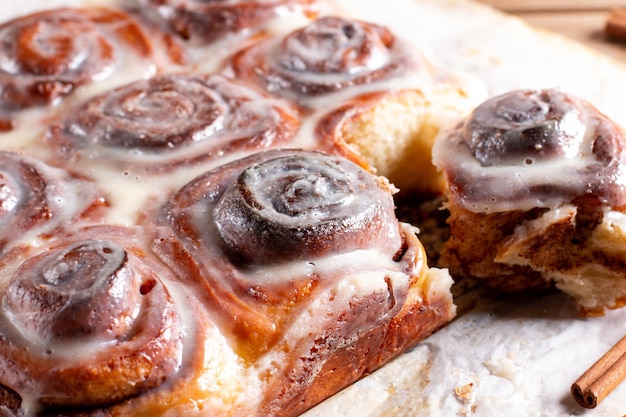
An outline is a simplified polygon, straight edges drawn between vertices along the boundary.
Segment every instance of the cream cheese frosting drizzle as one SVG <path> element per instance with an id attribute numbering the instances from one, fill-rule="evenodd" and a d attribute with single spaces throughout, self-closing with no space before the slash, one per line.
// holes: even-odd
<path id="1" fill-rule="evenodd" d="M 234 185 L 228 189 L 215 208 L 215 219 L 218 231 L 230 248 L 245 261 L 252 264 L 282 262 L 292 259 L 312 259 L 365 247 L 380 241 L 376 236 L 385 240 L 395 236 L 395 250 L 399 249 L 400 240 L 398 227 L 392 228 L 393 222 L 388 222 L 393 205 L 390 195 L 378 186 L 374 177 L 349 161 L 312 153 L 282 156 L 250 166 L 239 175 Z"/>
<path id="2" fill-rule="evenodd" d="M 7 383 L 24 398 L 32 399 L 42 407 L 86 407 L 104 405 L 131 397 L 145 390 L 159 386 L 178 371 L 182 358 L 182 329 L 180 319 L 170 295 L 158 276 L 144 260 L 111 240 L 70 238 L 67 242 L 41 251 L 23 262 L 12 276 L 2 299 L 2 319 L 0 323 L 0 361 L 3 383 Z"/>
<path id="3" fill-rule="evenodd" d="M 71 111 L 65 119 L 51 126 L 46 135 L 46 142 L 57 156 L 73 163 L 91 165 L 94 159 L 140 173 L 159 174 L 169 172 L 176 168 L 188 168 L 192 165 L 218 159 L 226 154 L 238 151 L 250 152 L 283 144 L 293 139 L 300 124 L 295 109 L 243 84 L 219 75 L 209 75 L 189 73 L 159 75 L 128 84 L 94 97 Z"/>
<path id="4" fill-rule="evenodd" d="M 535 207 L 552 208 L 586 195 L 594 195 L 603 203 L 616 207 L 626 205 L 626 174 L 624 170 L 624 137 L 621 128 L 584 100 L 564 93 L 557 89 L 517 90 L 490 99 L 477 107 L 471 115 L 454 130 L 443 135 L 438 139 L 433 150 L 433 160 L 446 174 L 450 187 L 451 197 L 458 204 L 471 211 L 484 212 L 527 210 Z"/>

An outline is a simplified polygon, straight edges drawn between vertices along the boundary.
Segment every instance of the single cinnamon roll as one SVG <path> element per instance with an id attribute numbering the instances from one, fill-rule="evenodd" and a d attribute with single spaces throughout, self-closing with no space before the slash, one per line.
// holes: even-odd
<path id="1" fill-rule="evenodd" d="M 451 319 L 454 314 L 449 288 L 451 281 L 446 272 L 427 268 L 423 249 L 413 228 L 396 220 L 390 184 L 343 158 L 311 151 L 295 150 L 275 150 L 262 152 L 215 169 L 198 177 L 174 194 L 154 218 L 156 234 L 153 247 L 157 254 L 204 297 L 206 303 L 220 318 L 220 326 L 230 344 L 261 383 L 266 395 L 259 404 L 252 404 L 255 415 L 297 415 L 419 341 Z"/>
<path id="2" fill-rule="evenodd" d="M 154 67 L 182 63 L 185 55 L 180 46 L 168 40 L 166 35 L 157 33 L 121 10 L 94 7 L 90 8 L 63 8 L 46 10 L 19 17 L 0 24 L 0 110 L 0 130 L 5 131 L 12 129 L 14 124 L 13 115 L 19 110 L 56 104 L 78 88 L 108 79 L 121 72 L 136 72 L 132 64 L 137 62 L 138 77 L 155 72 Z"/>
<path id="3" fill-rule="evenodd" d="M 80 86 L 109 76 L 116 66 L 118 42 L 122 41 L 140 55 L 146 57 L 151 53 L 151 42 L 132 19 L 120 11 L 102 8 L 84 9 L 63 8 L 38 12 L 11 20 L 0 25 L 0 37 L 2 45 L 0 49 L 0 88 L 2 92 L 0 107 L 6 110 L 13 110 L 53 103 Z"/>
<path id="4" fill-rule="evenodd" d="M 0 361 L 3 371 L 0 375 L 0 382 L 28 400 L 46 408 L 107 406 L 159 386 L 178 371 L 182 361 L 182 325 L 170 294 L 159 277 L 141 255 L 113 240 L 87 237 L 70 239 L 39 253 L 24 261 L 14 273 L 2 297 L 2 318 L 0 322 Z"/>
<path id="5" fill-rule="evenodd" d="M 299 120 L 296 112 L 291 107 L 237 82 L 218 75 L 168 74 L 134 82 L 97 96 L 79 106 L 60 122 L 53 125 L 47 133 L 46 140 L 60 157 L 66 160 L 90 163 L 95 159 L 118 165 L 128 170 L 139 170 L 154 173 L 166 172 L 181 166 L 185 167 L 238 151 L 250 152 L 286 144 L 293 138 L 299 127 Z"/>
<path id="6" fill-rule="evenodd" d="M 319 19 L 279 39 L 262 41 L 236 54 L 232 60 L 231 66 L 237 78 L 250 80 L 275 93 L 297 96 L 317 95 L 341 90 L 353 86 L 369 84 L 398 76 L 406 72 L 411 65 L 412 55 L 402 42 L 387 28 L 372 23 L 330 16 Z"/>
<path id="7" fill-rule="evenodd" d="M 145 7 L 152 9 L 168 22 L 174 31 L 184 38 L 203 43 L 209 43 L 227 35 L 254 29 L 273 18 L 288 11 L 294 13 L 302 13 L 314 16 L 317 12 L 316 0 L 262 0 L 258 1 L 242 0 L 230 0 L 226 1 L 206 0 L 137 0 Z"/>
<path id="8" fill-rule="evenodd" d="M 4 254 L 11 248 L 33 245 L 32 241 L 48 237 L 81 221 L 96 221 L 103 217 L 107 202 L 97 186 L 88 180 L 76 177 L 62 169 L 51 167 L 33 157 L 1 150 L 0 155 L 0 253 Z"/>
<path id="9" fill-rule="evenodd" d="M 188 286 L 150 251 L 143 229 L 108 225 L 92 225 L 60 236 L 44 248 L 3 267 L 7 277 L 1 284 L 0 343 L 0 410 L 12 410 L 12 415 L 95 416 L 187 414 L 201 409 L 219 415 L 234 415 L 235 402 L 243 389 L 241 366 L 222 336 L 208 309 L 200 302 L 192 287 Z"/>
<path id="10" fill-rule="evenodd" d="M 626 161 L 624 131 L 588 102 L 556 89 L 514 91 L 487 100 L 453 131 L 436 142 L 433 154 L 434 161 L 443 171 L 448 183 L 448 204 L 452 237 L 446 244 L 442 260 L 457 275 L 479 278 L 494 288 L 509 291 L 546 288 L 554 285 L 573 296 L 584 315 L 603 314 L 604 309 L 618 307 L 626 303 L 626 278 L 622 266 L 626 259 L 621 248 L 625 238 L 622 226 L 626 204 L 626 185 L 623 166 Z"/>

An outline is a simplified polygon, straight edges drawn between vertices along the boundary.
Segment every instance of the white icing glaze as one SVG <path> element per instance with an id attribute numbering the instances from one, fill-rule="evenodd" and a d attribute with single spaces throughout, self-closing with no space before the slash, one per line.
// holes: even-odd
<path id="1" fill-rule="evenodd" d="M 497 140 L 513 129 L 529 131 L 547 120 L 544 115 L 538 123 L 530 121 L 517 123 L 493 116 L 498 100 L 525 94 L 518 91 L 493 98 L 483 104 L 469 118 L 454 129 L 443 134 L 437 140 L 433 149 L 433 162 L 447 175 L 452 200 L 469 211 L 486 213 L 537 208 L 554 208 L 577 197 L 592 193 L 603 202 L 617 206 L 623 204 L 623 191 L 626 178 L 621 162 L 621 145 L 606 147 L 615 153 L 610 162 L 600 159 L 595 148 L 604 146 L 597 136 L 609 137 L 609 141 L 621 141 L 622 132 L 594 108 L 587 103 L 575 98 L 566 99 L 567 95 L 555 90 L 547 90 L 551 97 L 550 109 L 566 109 L 563 117 L 552 127 L 546 128 L 561 139 L 553 152 L 561 155 L 543 154 L 542 144 L 536 144 L 534 149 L 521 150 L 530 139 L 517 135 L 511 142 L 520 149 L 507 151 L 501 141 L 490 146 L 494 162 L 481 161 L 471 144 L 478 127 L 484 129 L 487 140 Z M 540 92 L 529 93 L 532 98 Z M 566 136 L 564 132 L 571 132 L 573 136 Z M 618 191 L 606 190 L 614 186 Z"/>
<path id="2" fill-rule="evenodd" d="M 277 61 L 277 66 L 302 78 L 305 83 L 316 84 L 337 84 L 343 82 L 345 78 L 371 72 L 383 68 L 391 63 L 393 59 L 388 48 L 374 32 L 373 28 L 366 27 L 336 18 L 328 17 L 319 20 L 299 31 L 299 36 L 288 36 L 275 51 L 273 58 Z M 365 42 L 369 42 L 368 48 L 362 47 Z"/>
<path id="3" fill-rule="evenodd" d="M 188 167 L 182 172 L 173 172 L 164 177 L 154 178 L 130 167 L 126 168 L 112 167 L 99 157 L 99 152 L 85 154 L 85 162 L 78 165 L 74 164 L 73 168 L 95 179 L 107 189 L 109 199 L 112 205 L 109 216 L 109 222 L 117 224 L 134 224 L 145 205 L 166 192 L 177 189 L 195 176 L 215 166 L 245 155 L 241 153 L 224 154 L 219 160 L 196 167 Z M 54 107 L 47 109 L 31 109 L 17 115 L 16 129 L 2 134 L 3 147 L 13 150 L 24 150 L 41 158 L 48 159 L 48 149 L 40 141 L 49 120 L 72 111 L 73 107 L 79 105 L 90 98 L 130 82 L 153 76 L 158 69 L 153 66 L 147 68 L 141 63 L 126 57 L 120 61 L 121 67 L 105 80 L 81 87 Z M 420 56 L 419 51 L 413 50 L 416 54 L 417 68 L 401 76 L 329 94 L 306 98 L 308 106 L 315 111 L 305 119 L 298 133 L 289 146 L 295 148 L 309 148 L 315 146 L 314 131 L 318 120 L 328 111 L 352 96 L 373 91 L 417 87 L 427 92 L 434 87 L 432 81 L 443 72 L 441 68 L 434 68 L 428 60 Z M 187 67 L 209 73 L 222 70 L 223 60 L 242 39 L 237 37 L 225 39 L 213 45 L 191 47 L 191 64 Z M 289 15 L 289 19 L 276 18 L 266 24 L 266 29 L 276 36 L 284 35 L 310 22 L 298 16 Z M 477 102 L 485 96 L 481 84 L 469 77 L 457 76 L 450 73 L 445 76 L 453 84 L 458 84 Z M 11 5 L 4 15 L 8 18 L 43 8 L 30 2 Z M 324 2 L 322 8 L 324 14 L 345 14 L 341 7 Z M 81 1 L 55 0 L 44 7 L 86 4 Z M 85 2 L 89 5 L 108 5 L 127 2 L 99 0 Z M 160 69 L 160 73 L 180 72 L 180 68 L 175 64 Z M 151 155 L 142 154 L 147 161 L 154 159 Z M 224 73 L 229 76 L 229 70 L 225 68 Z M 32 123 L 40 119 L 44 123 Z M 453 118 L 446 123 L 453 123 Z"/>
<path id="4" fill-rule="evenodd" d="M 89 328 L 95 333 L 96 345 L 112 343 L 122 334 L 126 333 L 139 312 L 138 295 L 135 286 L 140 285 L 132 280 L 132 271 L 126 270 L 126 253 L 122 248 L 109 242 L 97 241 L 83 241 L 54 253 L 54 258 L 48 257 L 44 262 L 36 264 L 39 268 L 38 272 L 30 268 L 18 271 L 18 275 L 24 276 L 19 280 L 13 280 L 4 298 L 3 309 L 14 326 L 21 334 L 24 339 L 44 350 L 55 351 L 51 354 L 72 357 L 80 347 L 80 343 L 68 342 L 67 327 L 75 331 L 89 319 Z M 101 263 L 96 270 L 88 268 L 87 263 L 94 260 L 94 254 Z M 125 315 L 118 317 L 110 314 L 109 309 L 124 309 Z M 102 308 L 96 320 L 90 315 Z M 39 310 L 48 312 L 44 317 L 38 316 Z M 89 347 L 91 343 L 86 341 L 87 351 L 92 352 Z M 84 258 L 92 253 L 92 259 Z M 72 310 L 74 315 L 67 314 Z"/>
<path id="5" fill-rule="evenodd" d="M 349 161 L 321 154 L 291 153 L 287 152 L 244 168 L 228 187 L 218 201 L 212 214 L 219 234 L 233 252 L 242 257 L 243 262 L 254 265 L 259 263 L 266 264 L 295 259 L 307 259 L 312 262 L 331 254 L 348 252 L 372 246 L 392 258 L 401 246 L 397 223 L 393 217 L 393 203 L 389 190 L 380 186 L 375 177 Z M 199 230 L 203 223 L 197 222 L 196 226 Z M 365 234 L 369 240 L 364 241 Z"/>
<path id="6" fill-rule="evenodd" d="M 245 277 L 252 283 L 257 283 L 261 285 L 270 285 L 282 281 L 287 281 L 293 277 L 308 276 L 328 276 L 339 273 L 358 276 L 362 277 L 357 287 L 360 294 L 368 294 L 372 292 L 374 285 L 377 289 L 381 284 L 380 275 L 380 269 L 388 270 L 391 278 L 399 273 L 400 277 L 404 275 L 402 265 L 395 262 L 386 255 L 375 249 L 359 250 L 317 259 L 313 261 L 295 261 L 274 266 L 271 265 L 251 268 L 246 271 Z"/>

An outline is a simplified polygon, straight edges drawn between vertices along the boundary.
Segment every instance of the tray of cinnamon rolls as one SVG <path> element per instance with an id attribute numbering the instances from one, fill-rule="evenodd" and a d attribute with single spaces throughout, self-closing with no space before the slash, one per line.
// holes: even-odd
<path id="1" fill-rule="evenodd" d="M 198 1 L 189 0 L 30 0 L 2 7 L 0 28 L 0 416 L 355 416 L 522 415 L 571 415 L 577 406 L 566 394 L 570 381 L 619 335 L 615 328 L 625 317 L 626 291 L 626 193 L 622 94 L 626 88 L 608 82 L 626 71 L 613 62 L 470 1 L 400 0 L 391 8 L 374 1 L 330 0 Z M 626 392 L 620 388 L 595 411 L 610 416 Z M 490 35 L 474 29 L 488 25 Z"/>

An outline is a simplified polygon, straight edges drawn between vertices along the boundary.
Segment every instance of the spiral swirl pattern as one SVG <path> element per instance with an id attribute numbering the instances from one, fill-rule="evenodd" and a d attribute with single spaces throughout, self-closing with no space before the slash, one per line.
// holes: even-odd
<path id="1" fill-rule="evenodd" d="M 179 368 L 182 351 L 180 321 L 169 294 L 159 278 L 141 258 L 111 240 L 88 239 L 71 241 L 27 259 L 15 272 L 2 299 L 3 314 L 6 318 L 0 326 L 0 363 L 5 371 L 0 376 L 0 383 L 16 389 L 22 395 L 52 407 L 93 406 L 113 403 L 160 385 Z"/>
<path id="2" fill-rule="evenodd" d="M 398 76 L 408 69 L 409 54 L 391 31 L 384 27 L 372 23 L 329 16 L 318 19 L 310 24 L 287 35 L 280 41 L 270 41 L 256 45 L 238 54 L 234 57 L 232 66 L 237 76 L 250 79 L 260 83 L 268 90 L 273 92 L 290 91 L 297 94 L 313 95 L 341 90 L 350 86 L 366 84 Z"/>
<path id="3" fill-rule="evenodd" d="M 452 196 L 460 205 L 472 211 L 507 211 L 513 208 L 527 210 L 536 207 L 552 207 L 585 195 L 595 195 L 601 202 L 617 207 L 626 204 L 624 173 L 622 167 L 626 157 L 624 150 L 624 134 L 619 127 L 587 102 L 556 89 L 540 90 L 517 90 L 493 98 L 478 106 L 468 119 L 451 134 L 436 143 L 433 153 L 434 162 L 442 168 L 448 179 Z"/>
<path id="4" fill-rule="evenodd" d="M 138 281 L 129 279 L 128 256 L 122 248 L 109 241 L 88 240 L 72 244 L 60 250 L 52 257 L 27 261 L 19 272 L 20 278 L 13 281 L 7 293 L 6 304 L 20 327 L 29 340 L 41 340 L 46 346 L 55 341 L 73 337 L 76 333 L 101 337 L 103 342 L 114 340 L 128 332 L 133 319 L 137 314 L 136 308 L 140 294 Z"/>
<path id="5" fill-rule="evenodd" d="M 571 98 L 556 90 L 545 90 L 543 91 L 527 91 L 497 97 L 492 101 L 477 108 L 463 130 L 463 138 L 476 158 L 485 166 L 497 164 L 531 164 L 537 160 L 561 157 L 572 158 L 580 153 L 584 134 L 584 117 L 582 109 L 578 108 Z"/>
<path id="6" fill-rule="evenodd" d="M 213 42 L 229 34 L 241 32 L 245 30 L 251 30 L 281 13 L 287 10 L 300 13 L 313 14 L 317 11 L 316 0 L 263 0 L 259 1 L 241 0 L 214 1 L 198 0 L 140 0 L 145 7 L 153 8 L 164 18 L 177 33 L 184 38 L 203 43 Z"/>
<path id="7" fill-rule="evenodd" d="M 106 201 L 98 189 L 90 181 L 76 178 L 63 170 L 49 166 L 34 158 L 15 153 L 5 151 L 0 153 L 0 252 L 6 250 L 9 245 L 19 242 L 19 238 L 29 238 L 33 234 L 40 236 L 49 235 L 55 230 L 79 221 L 82 217 L 94 220 L 103 214 L 101 208 L 106 207 Z"/>
<path id="8" fill-rule="evenodd" d="M 286 142 L 294 136 L 299 126 L 299 121 L 292 109 L 241 84 L 218 75 L 175 74 L 158 76 L 126 85 L 98 96 L 80 106 L 62 122 L 53 126 L 48 133 L 47 139 L 64 158 L 85 158 L 106 157 L 109 162 L 138 167 L 154 172 L 208 160 L 222 154 L 238 150 L 257 150 Z"/>
<path id="9" fill-rule="evenodd" d="M 103 8 L 83 9 L 62 8 L 35 13 L 11 20 L 0 25 L 0 89 L 3 93 L 0 99 L 0 107 L 6 111 L 12 111 L 54 103 L 70 93 L 77 87 L 108 77 L 115 69 L 119 58 L 117 41 L 123 41 L 140 55 L 147 56 L 152 48 L 150 41 L 133 20 L 122 12 Z"/>
<path id="10" fill-rule="evenodd" d="M 333 158 L 321 154 L 297 155 L 280 157 L 255 164 L 243 170 L 236 182 L 222 197 L 215 208 L 215 220 L 219 233 L 232 251 L 245 262 L 251 264 L 283 262 L 298 259 L 310 259 L 367 247 L 377 235 L 383 235 L 384 218 L 390 207 L 390 200 L 378 187 L 373 177 L 353 164 L 341 159 Z"/>
<path id="11" fill-rule="evenodd" d="M 303 305 L 312 293 L 328 286 L 343 276 L 342 267 L 320 274 L 309 271 L 319 260 L 371 250 L 392 263 L 403 254 L 404 240 L 399 223 L 395 217 L 393 200 L 388 185 L 345 159 L 311 151 L 285 149 L 261 152 L 207 172 L 182 187 L 156 215 L 154 251 L 181 275 L 195 281 L 200 293 L 205 294 L 207 304 L 218 310 L 238 342 L 239 354 L 251 363 L 275 344 L 287 325 L 288 314 Z"/>

